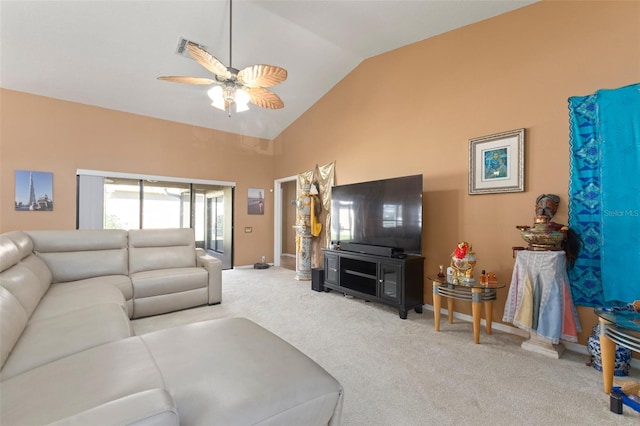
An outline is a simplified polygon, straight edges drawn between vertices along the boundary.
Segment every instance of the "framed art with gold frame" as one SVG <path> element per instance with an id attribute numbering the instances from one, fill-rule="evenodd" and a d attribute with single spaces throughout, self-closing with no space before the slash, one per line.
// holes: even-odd
<path id="1" fill-rule="evenodd" d="M 517 192 L 524 192 L 524 143 L 525 129 L 521 128 L 496 134 L 475 138 L 469 140 L 469 195 L 479 194 Z"/>

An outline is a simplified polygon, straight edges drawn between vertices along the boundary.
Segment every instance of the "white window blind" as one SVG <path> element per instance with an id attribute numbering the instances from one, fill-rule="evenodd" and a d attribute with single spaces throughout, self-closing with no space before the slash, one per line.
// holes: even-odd
<path id="1" fill-rule="evenodd" d="M 78 205 L 77 212 L 77 225 L 78 229 L 102 229 L 104 221 L 104 176 L 99 176 L 78 174 L 78 181 L 77 201 Z"/>

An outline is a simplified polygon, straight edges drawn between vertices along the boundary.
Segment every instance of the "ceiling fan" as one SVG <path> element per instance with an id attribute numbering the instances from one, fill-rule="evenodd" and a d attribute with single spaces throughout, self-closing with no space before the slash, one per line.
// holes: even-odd
<path id="1" fill-rule="evenodd" d="M 231 106 L 235 104 L 235 112 L 248 111 L 248 102 L 263 108 L 274 109 L 284 108 L 284 103 L 278 95 L 266 88 L 279 84 L 287 78 L 287 70 L 277 66 L 261 64 L 249 66 L 241 70 L 236 69 L 232 67 L 232 0 L 229 1 L 229 63 L 228 67 L 196 43 L 188 41 L 185 47 L 196 61 L 206 69 L 213 73 L 213 78 L 207 78 L 180 76 L 162 76 L 157 78 L 161 80 L 180 83 L 200 85 L 214 85 L 207 93 L 214 107 L 228 112 L 231 117 Z"/>

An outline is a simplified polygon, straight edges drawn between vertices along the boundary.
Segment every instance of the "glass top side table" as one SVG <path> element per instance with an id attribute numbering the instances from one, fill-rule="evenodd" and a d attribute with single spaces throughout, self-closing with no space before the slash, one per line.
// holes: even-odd
<path id="1" fill-rule="evenodd" d="M 497 289 L 503 288 L 507 285 L 498 283 L 481 283 L 477 282 L 471 283 L 460 282 L 455 284 L 447 281 L 446 277 L 430 276 L 427 278 L 432 281 L 433 290 L 434 323 L 436 332 L 440 330 L 440 311 L 443 297 L 447 297 L 448 318 L 449 324 L 453 323 L 453 300 L 471 301 L 472 305 L 473 328 L 474 332 L 474 343 L 479 344 L 480 327 L 482 306 L 484 302 L 485 311 L 486 333 L 491 336 L 492 330 L 492 323 L 493 303 L 496 299 Z"/>
<path id="2" fill-rule="evenodd" d="M 604 393 L 610 394 L 613 383 L 616 344 L 620 345 L 633 351 L 640 352 L 640 312 L 628 311 L 609 311 L 601 309 L 594 309 L 594 311 L 599 318 L 600 330 L 600 339 Z"/>

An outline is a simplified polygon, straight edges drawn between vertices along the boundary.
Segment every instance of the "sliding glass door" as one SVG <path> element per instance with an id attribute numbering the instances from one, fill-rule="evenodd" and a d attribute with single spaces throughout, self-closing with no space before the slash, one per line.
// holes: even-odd
<path id="1" fill-rule="evenodd" d="M 141 190 L 142 198 L 142 224 L 141 228 L 146 229 L 171 228 L 187 228 L 192 227 L 191 206 L 191 185 L 187 183 L 177 182 L 171 182 L 153 181 L 141 180 L 142 186 Z"/>
<path id="2" fill-rule="evenodd" d="M 215 187 L 197 184 L 199 185 L 192 185 L 196 200 L 195 205 L 195 224 L 197 244 L 212 255 L 221 259 L 224 265 L 232 263 L 232 248 L 233 240 L 231 231 L 233 228 L 233 188 L 226 186 Z"/>
<path id="3" fill-rule="evenodd" d="M 141 180 L 126 179 L 104 178 L 104 218 L 103 229 L 141 229 L 141 199 L 140 195 L 141 187 Z"/>
<path id="4" fill-rule="evenodd" d="M 211 255 L 222 260 L 224 269 L 233 268 L 233 186 L 167 180 L 125 177 L 110 177 L 83 179 L 80 174 L 78 193 L 78 207 L 79 229 L 101 228 L 106 229 L 141 229 L 190 228 L 194 229 L 196 246 L 204 249 Z M 103 190 L 103 212 L 95 212 L 90 206 L 99 204 L 89 200 L 90 196 L 80 194 L 91 194 Z M 102 213 L 102 226 L 93 219 L 86 221 L 84 216 L 98 214 Z M 95 225 L 80 226 L 81 222 Z M 82 191 L 83 182 L 86 189 Z"/>

